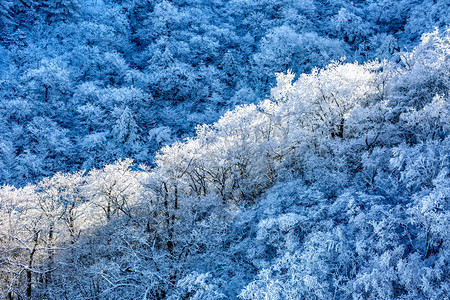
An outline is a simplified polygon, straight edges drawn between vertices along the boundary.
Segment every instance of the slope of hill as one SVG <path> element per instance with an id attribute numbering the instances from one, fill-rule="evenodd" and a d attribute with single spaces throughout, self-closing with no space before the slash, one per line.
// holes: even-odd
<path id="1" fill-rule="evenodd" d="M 257 103 L 238 106 L 210 125 L 199 125 L 194 136 L 161 149 L 156 155 L 154 167 L 136 166 L 129 158 L 88 172 L 60 173 L 23 188 L 4 186 L 0 191 L 0 283 L 2 296 L 59 299 L 237 299 L 446 299 L 450 295 L 449 146 L 450 29 L 437 29 L 423 36 L 419 45 L 409 52 L 400 53 L 401 62 L 348 63 L 337 61 L 303 74 L 278 73 L 269 99 Z"/>

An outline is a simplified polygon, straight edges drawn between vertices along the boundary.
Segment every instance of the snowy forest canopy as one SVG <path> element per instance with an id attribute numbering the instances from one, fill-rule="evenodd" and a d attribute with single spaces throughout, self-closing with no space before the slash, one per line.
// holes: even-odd
<path id="1" fill-rule="evenodd" d="M 450 299 L 450 101 L 450 2 L 442 0 L 298 1 L 237 0 L 185 1 L 89 0 L 1 0 L 0 7 L 0 181 L 0 298 L 14 299 Z"/>

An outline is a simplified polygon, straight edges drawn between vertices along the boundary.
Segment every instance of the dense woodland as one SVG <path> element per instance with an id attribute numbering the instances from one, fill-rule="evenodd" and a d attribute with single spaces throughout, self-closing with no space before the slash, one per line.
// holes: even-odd
<path id="1" fill-rule="evenodd" d="M 148 0 L 0 0 L 0 244 L 0 299 L 427 299 L 450 299 L 450 26 L 450 3 L 445 0 L 336 0 L 230 0 L 153 1 Z"/>

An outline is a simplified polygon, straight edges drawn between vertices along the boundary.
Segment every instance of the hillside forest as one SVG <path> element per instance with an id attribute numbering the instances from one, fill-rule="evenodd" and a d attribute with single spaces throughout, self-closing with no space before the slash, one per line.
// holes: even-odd
<path id="1" fill-rule="evenodd" d="M 283 0 L 0 0 L 0 299 L 325 299 L 450 299 L 450 13 L 450 3 L 445 0 Z"/>

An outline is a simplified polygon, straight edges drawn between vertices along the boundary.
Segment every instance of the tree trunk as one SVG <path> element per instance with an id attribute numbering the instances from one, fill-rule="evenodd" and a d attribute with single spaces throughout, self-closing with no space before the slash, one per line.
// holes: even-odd
<path id="1" fill-rule="evenodd" d="M 34 256 L 37 247 L 39 235 L 39 231 L 35 233 L 34 244 L 33 248 L 30 252 L 29 257 L 29 261 L 26 273 L 27 281 L 27 285 L 26 294 L 28 298 L 31 298 L 32 292 L 32 272 Z"/>

